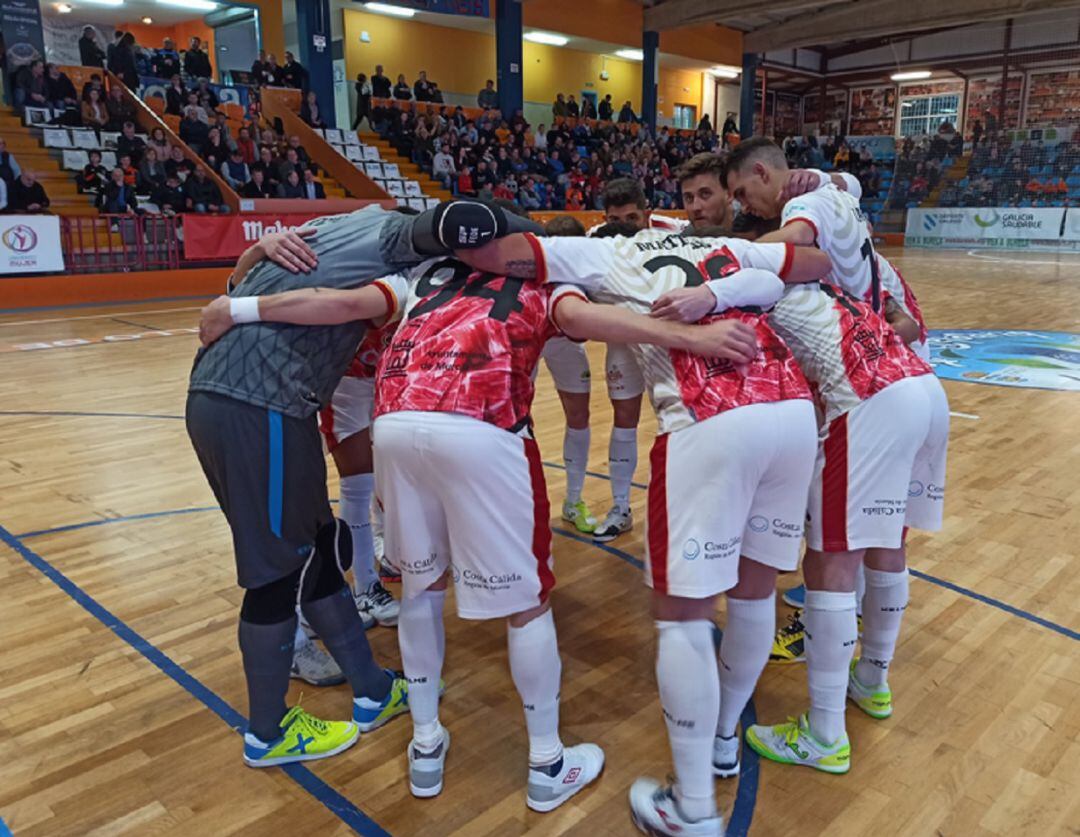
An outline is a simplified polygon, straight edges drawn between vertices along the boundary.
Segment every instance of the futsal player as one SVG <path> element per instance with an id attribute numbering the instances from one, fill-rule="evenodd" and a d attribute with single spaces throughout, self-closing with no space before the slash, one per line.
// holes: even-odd
<path id="1" fill-rule="evenodd" d="M 710 308 L 726 313 L 707 321 L 743 325 L 754 335 L 737 358 L 698 357 L 676 350 L 628 341 L 648 383 L 660 430 L 651 454 L 646 582 L 652 589 L 652 610 L 659 634 L 656 670 L 677 779 L 670 787 L 648 778 L 636 781 L 630 793 L 631 814 L 641 829 L 656 835 L 720 835 L 723 830 L 714 795 L 714 770 L 738 771 L 737 747 L 733 763 L 716 765 L 714 739 L 718 720 L 730 713 L 732 729 L 766 661 L 745 666 L 740 658 L 755 645 L 767 656 L 774 624 L 773 594 L 777 571 L 796 568 L 808 488 L 816 449 L 816 426 L 809 387 L 787 349 L 771 330 L 761 310 L 727 310 L 736 304 L 768 307 L 784 290 L 778 273 L 803 282 L 827 274 L 828 258 L 812 249 L 753 244 L 735 239 L 693 238 L 647 230 L 635 236 L 594 240 L 507 238 L 461 255 L 478 267 L 580 285 L 592 297 L 638 313 L 649 313 L 652 303 L 672 288 L 700 285 L 710 275 Z M 577 338 L 589 337 L 592 321 L 612 306 L 591 304 L 579 288 L 568 285 L 556 292 L 551 302 L 553 322 Z M 731 617 L 723 648 L 725 672 L 719 673 L 711 634 L 717 595 L 729 590 Z M 612 227 L 611 232 L 635 233 L 635 227 Z"/>

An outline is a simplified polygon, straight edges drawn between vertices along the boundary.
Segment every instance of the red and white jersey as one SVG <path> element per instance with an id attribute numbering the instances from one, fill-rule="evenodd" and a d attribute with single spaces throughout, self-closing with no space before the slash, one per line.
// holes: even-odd
<path id="1" fill-rule="evenodd" d="M 589 297 L 647 315 L 653 302 L 669 290 L 700 284 L 707 278 L 719 281 L 746 266 L 765 269 L 782 277 L 788 271 L 793 247 L 783 244 L 757 244 L 740 239 L 684 237 L 658 231 L 643 231 L 633 238 L 582 239 L 578 238 L 532 239 L 543 255 L 539 275 L 549 281 L 571 283 L 578 288 L 562 287 L 552 298 L 552 308 L 564 294 L 586 292 Z M 808 385 L 792 355 L 770 327 L 768 317 L 759 309 L 732 309 L 707 319 L 738 319 L 755 328 L 761 350 L 753 362 L 743 365 L 644 344 L 630 346 L 643 373 L 662 434 L 678 430 L 727 410 L 751 404 L 812 397 Z M 753 303 L 771 305 L 776 296 Z"/>
<path id="2" fill-rule="evenodd" d="M 424 263 L 409 273 L 412 280 L 402 320 L 377 366 L 376 416 L 403 411 L 450 412 L 475 418 L 512 432 L 527 434 L 531 424 L 530 413 L 534 392 L 532 376 L 545 342 L 558 333 L 547 315 L 552 288 L 539 280 L 522 280 L 481 273 L 452 258 L 441 258 Z"/>
<path id="3" fill-rule="evenodd" d="M 882 298 L 889 297 L 896 301 L 903 311 L 918 324 L 920 331 L 919 340 L 909 345 L 911 350 L 928 363 L 931 357 L 928 342 L 928 329 L 915 294 L 901 274 L 885 257 L 878 254 L 878 263 Z M 870 301 L 869 293 L 864 297 L 864 301 Z"/>
<path id="4" fill-rule="evenodd" d="M 910 377 L 931 373 L 931 367 L 911 351 L 882 317 L 874 312 L 869 303 L 828 284 L 809 283 L 788 286 L 770 314 L 770 323 L 794 355 L 811 385 L 827 423 L 851 410 L 863 401 L 895 382 Z"/>
<path id="5" fill-rule="evenodd" d="M 398 273 L 378 279 L 373 284 L 380 285 L 391 305 L 385 324 L 379 327 L 368 328 L 344 377 L 374 379 L 379 358 L 391 339 L 397 327 L 408 292 L 409 283 L 407 278 Z"/>
<path id="6" fill-rule="evenodd" d="M 676 233 L 681 232 L 690 226 L 690 220 L 683 218 L 675 218 L 668 216 L 651 213 L 649 217 L 649 229 Z M 607 223 L 605 221 L 595 225 L 587 230 L 587 235 L 591 235 Z"/>

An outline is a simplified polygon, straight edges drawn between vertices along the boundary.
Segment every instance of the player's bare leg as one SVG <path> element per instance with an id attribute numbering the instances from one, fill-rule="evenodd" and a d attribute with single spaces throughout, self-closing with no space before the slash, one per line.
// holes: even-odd
<path id="1" fill-rule="evenodd" d="M 597 522 L 590 514 L 582 499 L 582 494 L 591 440 L 590 425 L 590 393 L 566 392 L 559 390 L 558 394 L 561 401 L 566 422 L 563 450 L 563 458 L 566 471 L 567 492 L 562 511 L 563 519 L 574 524 L 579 533 L 590 534 L 595 530 Z"/>
<path id="2" fill-rule="evenodd" d="M 718 777 L 727 778 L 738 774 L 740 765 L 737 729 L 739 718 L 754 690 L 768 659 L 775 628 L 775 597 L 777 570 L 743 555 L 739 560 L 739 583 L 727 593 L 727 618 L 719 653 L 719 668 L 721 699 L 713 751 L 713 770 Z"/>
<path id="3" fill-rule="evenodd" d="M 629 500 L 631 485 L 637 462 L 637 428 L 640 418 L 642 395 L 627 398 L 612 399 L 613 425 L 609 442 L 609 470 L 613 500 L 612 507 L 604 519 L 597 527 L 594 533 L 594 539 L 600 542 L 607 542 L 632 529 L 633 521 Z"/>
<path id="4" fill-rule="evenodd" d="M 631 814 L 636 825 L 646 833 L 664 835 L 722 835 L 723 825 L 716 807 L 712 761 L 713 737 L 721 702 L 721 689 L 712 636 L 716 596 L 693 600 L 652 591 L 652 613 L 658 629 L 656 672 L 662 709 L 667 727 L 674 766 L 675 783 L 667 787 L 652 778 L 639 778 L 630 789 Z"/>
<path id="5" fill-rule="evenodd" d="M 892 712 L 892 695 L 887 680 L 888 671 L 893 658 L 909 596 L 909 580 L 906 562 L 906 551 L 903 545 L 896 549 L 878 548 L 868 549 L 864 558 L 866 587 L 862 611 L 863 616 L 861 656 L 852 668 L 847 695 L 866 713 L 877 719 L 889 717 Z"/>
<path id="6" fill-rule="evenodd" d="M 387 626 L 397 625 L 399 605 L 381 584 L 375 561 L 375 549 L 372 531 L 371 510 L 374 489 L 373 458 L 370 428 L 365 428 L 347 438 L 335 447 L 332 453 L 340 478 L 340 516 L 350 527 L 353 543 L 353 593 L 357 608 L 367 629 L 376 624 Z"/>

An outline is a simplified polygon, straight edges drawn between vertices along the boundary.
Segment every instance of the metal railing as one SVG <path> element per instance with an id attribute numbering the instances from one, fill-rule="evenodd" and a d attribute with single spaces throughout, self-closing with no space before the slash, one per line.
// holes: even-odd
<path id="1" fill-rule="evenodd" d="M 181 237 L 179 217 L 159 215 L 109 215 L 61 217 L 61 239 L 67 273 L 122 272 L 177 269 L 181 261 Z"/>

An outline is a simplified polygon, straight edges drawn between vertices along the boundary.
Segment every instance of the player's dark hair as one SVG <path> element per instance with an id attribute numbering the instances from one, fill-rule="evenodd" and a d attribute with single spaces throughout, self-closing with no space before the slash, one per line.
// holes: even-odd
<path id="1" fill-rule="evenodd" d="M 730 237 L 731 231 L 718 225 L 711 225 L 702 227 L 688 227 L 683 230 L 681 234 L 683 238 L 703 238 Z"/>
<path id="2" fill-rule="evenodd" d="M 625 237 L 635 237 L 640 231 L 634 224 L 622 221 L 607 222 L 595 230 L 591 235 L 592 238 Z"/>
<path id="3" fill-rule="evenodd" d="M 632 204 L 641 209 L 645 209 L 647 205 L 646 197 L 641 183 L 635 179 L 626 177 L 611 180 L 604 188 L 602 194 L 603 206 L 606 208 L 624 206 Z"/>
<path id="4" fill-rule="evenodd" d="M 716 153 L 704 152 L 692 157 L 675 171 L 675 177 L 681 188 L 684 181 L 703 175 L 712 175 L 722 184 L 724 180 L 724 157 Z"/>
<path id="5" fill-rule="evenodd" d="M 727 178 L 729 172 L 740 172 L 753 163 L 760 161 L 780 169 L 788 169 L 787 159 L 782 149 L 776 143 L 764 137 L 755 137 L 741 142 L 730 154 L 725 162 L 722 178 L 723 185 L 727 188 Z"/>
<path id="6" fill-rule="evenodd" d="M 587 231 L 581 221 L 574 217 L 569 215 L 557 215 L 545 224 L 545 231 L 548 236 L 555 237 L 584 237 Z"/>

